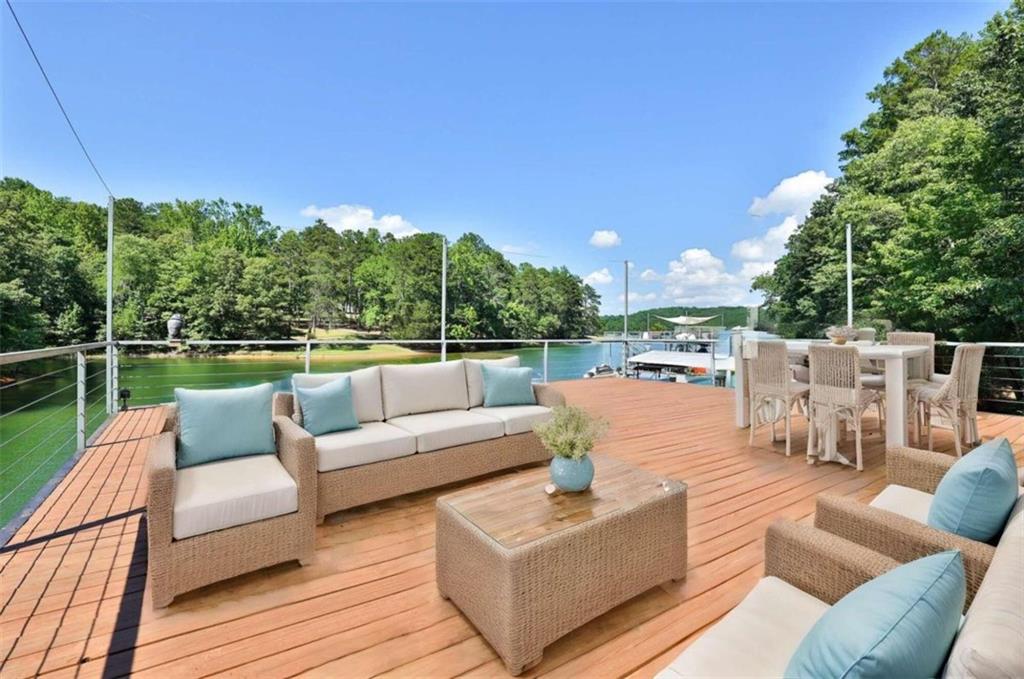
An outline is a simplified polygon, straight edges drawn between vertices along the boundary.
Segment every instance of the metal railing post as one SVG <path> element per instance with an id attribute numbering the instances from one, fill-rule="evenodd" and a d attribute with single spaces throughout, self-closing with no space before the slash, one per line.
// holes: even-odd
<path id="1" fill-rule="evenodd" d="M 549 344 L 546 340 L 543 345 L 543 382 L 548 384 L 549 378 Z"/>
<path id="2" fill-rule="evenodd" d="M 116 345 L 110 346 L 111 364 L 111 386 L 110 400 L 111 408 L 109 412 L 111 414 L 117 411 L 118 407 L 119 385 L 119 352 Z"/>
<path id="3" fill-rule="evenodd" d="M 305 347 L 305 373 L 310 373 L 311 361 L 311 343 L 307 340 Z"/>
<path id="4" fill-rule="evenodd" d="M 84 351 L 76 352 L 77 372 L 76 417 L 76 450 L 80 451 L 85 448 L 86 438 L 86 356 Z"/>

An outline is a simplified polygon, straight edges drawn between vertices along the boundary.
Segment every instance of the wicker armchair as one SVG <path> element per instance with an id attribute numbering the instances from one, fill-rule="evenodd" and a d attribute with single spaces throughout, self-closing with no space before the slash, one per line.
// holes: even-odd
<path id="1" fill-rule="evenodd" d="M 278 454 L 275 458 L 294 481 L 297 492 L 297 511 L 177 539 L 174 524 L 177 482 L 181 473 L 176 467 L 176 410 L 170 407 L 163 432 L 154 439 L 148 454 L 148 497 L 147 502 L 148 570 L 151 581 L 153 606 L 158 609 L 168 606 L 177 595 L 242 574 L 295 559 L 304 565 L 311 561 L 315 550 L 316 486 L 316 463 L 313 438 L 287 417 L 274 417 L 274 425 Z M 274 456 L 255 456 L 266 459 Z"/>
<path id="2" fill-rule="evenodd" d="M 995 548 L 991 545 L 933 528 L 925 523 L 930 500 L 942 478 L 957 459 L 949 455 L 910 448 L 894 447 L 888 449 L 886 458 L 888 486 L 868 506 L 850 498 L 822 494 L 817 499 L 815 526 L 904 563 L 946 550 L 957 549 L 962 552 L 967 583 L 967 605 L 972 601 L 994 556 Z"/>
<path id="3" fill-rule="evenodd" d="M 978 441 L 977 409 L 980 378 L 985 347 L 978 344 L 961 344 L 956 347 L 949 377 L 941 382 L 926 382 L 912 385 L 910 390 L 911 404 L 915 414 L 916 439 L 920 444 L 920 431 L 922 419 L 927 431 L 929 451 L 933 449 L 933 435 L 931 421 L 932 408 L 939 410 L 952 424 L 957 455 L 962 455 L 962 441 L 972 444 Z"/>
<path id="4" fill-rule="evenodd" d="M 810 422 L 807 449 L 808 463 L 813 462 L 812 458 L 820 452 L 818 448 L 825 449 L 821 459 L 849 464 L 848 460 L 837 452 L 838 429 L 842 420 L 852 423 L 855 432 L 856 458 L 856 468 L 863 471 L 862 434 L 862 415 L 872 404 L 878 407 L 880 424 L 883 416 L 882 402 L 878 393 L 870 389 L 862 389 L 859 352 L 855 346 L 842 346 L 822 344 L 812 344 L 809 348 L 810 370 L 809 416 Z M 819 430 L 825 430 L 825 439 L 818 441 Z"/>
<path id="5" fill-rule="evenodd" d="M 794 380 L 789 362 L 785 343 L 780 340 L 758 341 L 756 345 L 756 354 L 749 359 L 749 380 L 751 420 L 749 442 L 752 446 L 756 430 L 760 423 L 770 422 L 772 443 L 776 440 L 775 424 L 781 416 L 785 423 L 785 433 L 786 455 L 791 456 L 791 424 L 793 405 L 805 399 L 810 388 L 808 384 Z M 779 408 L 783 411 L 780 417 Z"/>

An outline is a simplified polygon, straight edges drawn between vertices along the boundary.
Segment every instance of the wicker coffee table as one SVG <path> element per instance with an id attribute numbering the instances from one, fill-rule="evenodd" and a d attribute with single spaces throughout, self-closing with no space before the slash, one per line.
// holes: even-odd
<path id="1" fill-rule="evenodd" d="M 544 647 L 601 614 L 660 583 L 685 578 L 687 554 L 686 484 L 660 477 L 610 458 L 594 455 L 596 471 L 593 487 L 584 493 L 547 495 L 543 487 L 550 481 L 547 468 L 534 469 L 506 479 L 446 495 L 437 500 L 436 565 L 439 591 L 460 609 L 499 654 L 511 674 L 516 675 L 540 662 Z"/>

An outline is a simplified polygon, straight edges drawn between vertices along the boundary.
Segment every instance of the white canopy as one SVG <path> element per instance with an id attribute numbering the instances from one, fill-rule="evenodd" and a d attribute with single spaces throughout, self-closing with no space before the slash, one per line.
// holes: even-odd
<path id="1" fill-rule="evenodd" d="M 708 317 L 693 317 L 689 316 L 667 317 L 655 316 L 658 318 L 677 326 L 700 326 L 718 317 L 718 315 Z"/>

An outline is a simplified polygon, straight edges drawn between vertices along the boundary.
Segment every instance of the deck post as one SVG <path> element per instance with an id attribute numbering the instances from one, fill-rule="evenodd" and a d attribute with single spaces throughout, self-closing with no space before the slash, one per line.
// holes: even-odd
<path id="1" fill-rule="evenodd" d="M 735 406 L 735 421 L 737 427 L 742 428 L 749 426 L 749 405 L 747 395 L 745 368 L 743 356 L 743 345 L 744 339 L 742 333 L 734 333 L 731 338 L 731 347 L 734 360 L 734 384 Z"/>
<path id="2" fill-rule="evenodd" d="M 80 451 L 84 449 L 86 444 L 86 356 L 84 351 L 76 352 L 77 372 L 76 417 L 76 451 Z"/>
<path id="3" fill-rule="evenodd" d="M 308 339 L 305 345 L 305 372 L 306 374 L 310 373 L 311 361 L 311 344 Z"/>
<path id="4" fill-rule="evenodd" d="M 546 340 L 543 345 L 543 381 L 545 384 L 548 383 L 549 377 L 549 344 Z"/>
<path id="5" fill-rule="evenodd" d="M 110 369 L 111 383 L 110 381 L 111 394 L 110 392 L 111 413 L 118 411 L 119 383 L 119 351 L 116 345 L 112 344 L 109 349 L 111 358 Z"/>
<path id="6" fill-rule="evenodd" d="M 113 258 L 114 236 L 114 197 L 108 195 L 107 217 L 106 266 L 106 320 L 105 337 L 107 345 L 106 350 L 106 369 L 105 373 L 106 389 L 106 407 L 108 415 L 114 413 L 116 409 L 116 401 L 113 389 L 113 298 Z"/>

